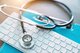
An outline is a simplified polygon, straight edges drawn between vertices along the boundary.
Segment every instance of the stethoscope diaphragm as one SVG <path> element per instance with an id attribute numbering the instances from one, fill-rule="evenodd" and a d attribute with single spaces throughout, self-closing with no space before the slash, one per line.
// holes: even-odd
<path id="1" fill-rule="evenodd" d="M 33 47 L 34 45 L 34 41 L 32 39 L 31 35 L 30 35 L 26 33 L 25 34 L 24 33 L 22 37 L 19 41 L 19 43 L 21 47 L 25 49 L 29 49 Z"/>

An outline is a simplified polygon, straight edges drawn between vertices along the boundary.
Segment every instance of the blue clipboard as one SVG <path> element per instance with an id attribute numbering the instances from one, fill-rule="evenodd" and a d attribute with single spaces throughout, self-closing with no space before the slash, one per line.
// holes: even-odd
<path id="1" fill-rule="evenodd" d="M 52 30 L 62 35 L 63 36 L 64 36 L 80 44 L 80 25 L 76 24 L 73 24 L 72 29 L 69 29 L 58 27 Z M 38 21 L 34 20 L 33 16 L 34 17 L 39 15 L 28 11 L 26 12 L 25 13 L 24 11 L 23 16 L 35 22 L 36 22 Z"/>

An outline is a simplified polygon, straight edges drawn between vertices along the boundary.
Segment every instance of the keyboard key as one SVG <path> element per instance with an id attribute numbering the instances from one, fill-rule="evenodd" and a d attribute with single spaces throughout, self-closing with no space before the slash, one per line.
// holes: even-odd
<path id="1" fill-rule="evenodd" d="M 9 32 L 8 36 L 11 37 L 13 37 L 15 34 L 11 32 Z"/>
<path id="2" fill-rule="evenodd" d="M 18 35 L 14 35 L 13 38 L 13 39 L 17 41 L 17 39 L 18 41 L 20 37 Z"/>
<path id="3" fill-rule="evenodd" d="M 67 51 L 67 53 L 74 53 L 71 51 Z"/>
<path id="4" fill-rule="evenodd" d="M 9 30 L 12 32 L 14 32 L 15 28 L 11 27 Z"/>
<path id="5" fill-rule="evenodd" d="M 50 34 L 51 35 L 55 37 L 56 38 L 60 38 L 60 35 L 58 33 L 51 31 Z"/>
<path id="6" fill-rule="evenodd" d="M 43 41 L 43 37 L 40 37 L 39 35 L 38 39 L 39 41 Z"/>
<path id="7" fill-rule="evenodd" d="M 65 37 L 61 36 L 60 39 L 60 40 L 65 42 L 66 38 L 65 40 Z"/>
<path id="8" fill-rule="evenodd" d="M 61 46 L 56 44 L 54 47 L 56 50 L 60 50 Z"/>
<path id="9" fill-rule="evenodd" d="M 55 43 L 53 42 L 49 42 L 49 44 L 48 45 L 52 47 L 56 46 L 55 45 Z"/>
<path id="10" fill-rule="evenodd" d="M 31 30 L 35 27 L 28 24 L 24 23 L 25 28 Z"/>
<path id="11" fill-rule="evenodd" d="M 10 39 L 7 41 L 13 45 L 17 42 L 13 39 Z"/>
<path id="12" fill-rule="evenodd" d="M 52 36 L 54 36 L 54 32 L 52 31 L 51 31 L 48 33 Z"/>
<path id="13" fill-rule="evenodd" d="M 5 35 L 4 34 L 0 32 L 0 38 L 3 38 Z"/>
<path id="14" fill-rule="evenodd" d="M 15 28 L 14 34 L 19 35 L 20 33 L 20 31 L 16 29 Z"/>
<path id="15" fill-rule="evenodd" d="M 67 40 L 65 41 L 67 44 L 71 44 L 73 42 L 69 39 L 65 39 Z"/>
<path id="16" fill-rule="evenodd" d="M 29 31 L 28 29 L 27 34 L 32 35 L 33 35 L 34 31 L 33 33 L 30 29 Z M 35 35 L 36 35 L 36 34 L 35 33 Z"/>
<path id="17" fill-rule="evenodd" d="M 37 46 L 41 46 L 42 44 L 42 42 L 38 41 L 35 43 Z"/>
<path id="18" fill-rule="evenodd" d="M 59 39 L 55 39 L 54 41 L 56 44 L 60 44 L 61 41 Z"/>
<path id="19" fill-rule="evenodd" d="M 22 31 L 21 25 L 18 25 L 16 28 L 17 30 Z M 26 30 L 26 29 L 25 28 L 25 30 Z"/>
<path id="20" fill-rule="evenodd" d="M 32 50 L 28 50 L 24 51 L 24 53 L 38 53 L 36 51 Z"/>
<path id="21" fill-rule="evenodd" d="M 78 53 L 78 49 L 77 48 L 73 48 L 72 51 L 74 53 Z"/>
<path id="22" fill-rule="evenodd" d="M 38 53 L 42 52 L 41 51 L 41 48 L 37 46 L 36 45 L 34 50 Z"/>
<path id="23" fill-rule="evenodd" d="M 11 25 L 11 26 L 15 28 L 19 25 L 18 24 L 17 22 Z"/>
<path id="24" fill-rule="evenodd" d="M 40 46 L 44 49 L 47 49 L 48 45 L 47 44 L 43 44 Z"/>
<path id="25" fill-rule="evenodd" d="M 29 29 L 28 28 L 24 26 L 24 28 L 27 32 Z"/>
<path id="26" fill-rule="evenodd" d="M 60 44 L 62 47 L 66 47 L 67 44 L 65 42 L 61 42 Z"/>
<path id="27" fill-rule="evenodd" d="M 5 36 L 2 38 L 6 41 L 8 41 L 10 38 L 11 37 Z"/>
<path id="28" fill-rule="evenodd" d="M 50 37 L 50 36 L 51 35 L 47 34 L 42 35 L 45 37 L 43 38 L 47 38 L 46 39 Z"/>
<path id="29" fill-rule="evenodd" d="M 35 33 L 36 33 L 40 30 L 36 27 L 34 27 L 32 31 Z"/>
<path id="30" fill-rule="evenodd" d="M 39 46 L 36 45 L 35 44 L 33 48 L 32 46 L 32 50 L 36 50 L 34 49 Z"/>
<path id="31" fill-rule="evenodd" d="M 44 38 L 43 43 L 48 44 L 49 42 L 49 40 L 45 39 Z"/>
<path id="32" fill-rule="evenodd" d="M 39 35 L 38 35 L 34 33 L 34 34 L 31 35 L 32 37 L 36 39 Z"/>
<path id="33" fill-rule="evenodd" d="M 56 34 L 53 36 L 58 39 L 59 37 L 60 39 L 60 36 Z"/>
<path id="34" fill-rule="evenodd" d="M 35 48 L 37 49 L 36 52 L 40 53 L 42 49 L 39 47 Z"/>
<path id="35" fill-rule="evenodd" d="M 52 30 L 45 30 L 44 28 L 44 33 L 48 33 L 50 36 L 49 32 Z"/>
<path id="36" fill-rule="evenodd" d="M 9 30 L 5 29 L 2 27 L 0 27 L 0 32 L 2 32 L 4 34 L 8 34 L 9 32 Z"/>
<path id="37" fill-rule="evenodd" d="M 6 24 L 11 25 L 15 22 L 12 21 L 14 20 L 10 18 L 11 19 L 8 19 Z"/>
<path id="38" fill-rule="evenodd" d="M 42 30 L 38 31 L 37 35 L 38 34 L 40 36 L 44 35 L 44 31 L 40 31 Z"/>
<path id="39" fill-rule="evenodd" d="M 28 27 L 30 31 L 31 29 L 33 32 L 34 26 L 30 26 Z"/>
<path id="40" fill-rule="evenodd" d="M 20 33 L 18 36 L 22 38 L 23 37 L 23 33 Z M 16 35 L 16 34 L 15 33 L 15 35 Z"/>
<path id="41" fill-rule="evenodd" d="M 80 50 L 80 43 L 77 48 Z"/>
<path id="42" fill-rule="evenodd" d="M 72 44 L 71 45 L 75 47 L 79 46 L 78 45 L 77 43 L 72 41 Z"/>
<path id="43" fill-rule="evenodd" d="M 72 46 L 71 45 L 67 45 L 66 48 L 66 49 L 71 50 L 72 48 Z"/>
<path id="44" fill-rule="evenodd" d="M 53 53 L 61 53 L 57 50 L 54 50 Z"/>
<path id="45" fill-rule="evenodd" d="M 53 42 L 55 39 L 55 38 L 51 36 L 50 35 L 48 39 Z"/>
<path id="46" fill-rule="evenodd" d="M 45 50 L 43 50 L 39 53 L 49 53 Z"/>
<path id="47" fill-rule="evenodd" d="M 47 49 L 48 52 L 52 53 L 54 49 L 55 48 L 49 47 Z"/>
<path id="48" fill-rule="evenodd" d="M 7 24 L 4 24 L 3 27 L 8 30 L 8 28 L 9 30 L 11 26 Z"/>
<path id="49" fill-rule="evenodd" d="M 66 49 L 62 47 L 60 50 L 62 53 L 66 53 L 68 51 Z"/>

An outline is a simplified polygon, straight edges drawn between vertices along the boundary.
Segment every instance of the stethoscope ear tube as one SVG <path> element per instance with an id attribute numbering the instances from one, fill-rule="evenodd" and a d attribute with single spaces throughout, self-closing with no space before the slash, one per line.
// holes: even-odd
<path id="1" fill-rule="evenodd" d="M 58 26 L 66 26 L 66 28 L 71 28 L 74 18 L 71 10 L 68 6 L 61 2 L 53 0 L 53 2 L 57 2 L 55 3 L 60 4 L 60 5 L 66 12 L 67 10 L 67 14 L 68 13 L 70 17 L 68 18 L 71 19 L 67 22 L 63 24 L 55 24 Z"/>

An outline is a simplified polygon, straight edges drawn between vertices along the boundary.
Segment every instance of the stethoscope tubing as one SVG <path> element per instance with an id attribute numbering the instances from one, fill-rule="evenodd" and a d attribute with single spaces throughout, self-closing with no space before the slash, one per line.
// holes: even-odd
<path id="1" fill-rule="evenodd" d="M 7 16 L 9 16 L 9 17 L 22 22 L 25 23 L 26 23 L 33 26 L 39 26 L 45 28 L 44 25 L 33 24 L 28 22 L 21 19 L 16 18 L 12 17 L 8 14 L 3 11 L 2 8 L 7 7 L 15 8 L 20 10 L 21 11 L 29 11 L 40 15 L 41 16 L 45 16 L 43 15 L 42 14 L 35 11 L 29 10 L 24 9 L 23 6 L 21 8 L 19 7 L 12 6 L 4 4 L 5 5 L 0 5 L 0 11 Z M 48 19 L 52 20 L 50 21 L 56 20 L 61 21 L 66 23 L 62 24 L 57 24 L 54 22 L 56 26 L 65 26 L 69 25 L 73 22 L 74 18 L 73 17 L 72 12 L 65 4 L 58 1 L 53 1 L 64 6 L 68 11 L 70 16 L 70 20 L 68 21 L 67 21 L 57 18 L 50 16 L 48 16 Z M 50 27 L 53 28 L 53 27 L 54 26 Z"/>
<path id="2" fill-rule="evenodd" d="M 3 11 L 2 12 L 2 8 L 7 7 L 15 8 L 20 10 L 23 11 L 27 11 L 32 12 L 36 14 L 43 15 L 35 11 L 31 10 L 27 10 L 19 7 L 7 5 L 5 3 L 4 5 L 0 5 L 0 12 L 7 16 L 11 18 L 25 23 L 33 26 L 36 26 L 36 24 L 34 24 L 28 23 L 28 22 L 18 18 L 15 18 L 11 16 Z M 48 16 L 52 19 L 57 20 L 65 22 L 67 22 L 67 21 L 57 18 L 50 16 Z"/>

